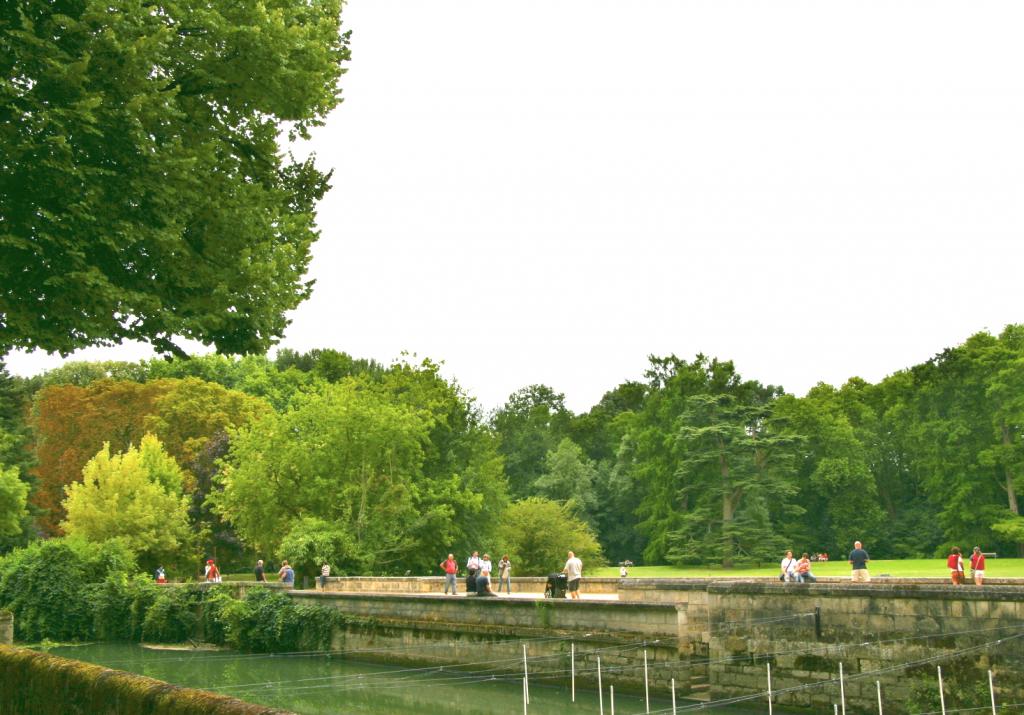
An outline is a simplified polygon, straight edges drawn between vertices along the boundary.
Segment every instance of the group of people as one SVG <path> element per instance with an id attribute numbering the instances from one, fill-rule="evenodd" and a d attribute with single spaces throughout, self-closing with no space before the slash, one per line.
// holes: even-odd
<path id="1" fill-rule="evenodd" d="M 468 593 L 474 593 L 479 596 L 492 596 L 496 595 L 491 588 L 491 575 L 494 569 L 490 555 L 486 553 L 482 556 L 475 550 L 466 562 L 466 589 Z M 453 554 L 449 553 L 445 561 L 440 563 L 439 567 L 445 574 L 444 594 L 457 595 L 457 578 L 459 571 L 459 566 Z M 497 565 L 498 579 L 498 594 L 504 589 L 507 594 L 511 594 L 511 562 L 507 553 L 499 561 Z"/>
<path id="2" fill-rule="evenodd" d="M 793 550 L 787 550 L 785 556 L 780 563 L 780 569 L 779 580 L 784 582 L 813 583 L 817 580 L 811 571 L 811 562 L 828 562 L 828 553 L 819 553 L 812 557 L 804 551 L 799 559 L 794 558 Z M 870 559 L 861 542 L 856 541 L 848 559 L 852 569 L 852 582 L 870 582 L 870 576 L 866 566 Z"/>
<path id="3" fill-rule="evenodd" d="M 483 557 L 475 550 L 466 562 L 466 587 L 467 593 L 479 596 L 497 596 L 491 587 L 491 575 L 494 569 L 490 555 L 484 552 Z M 570 550 L 562 573 L 566 574 L 566 589 L 570 598 L 578 599 L 583 566 L 582 561 Z M 445 575 L 444 594 L 458 595 L 457 579 L 459 572 L 459 565 L 453 554 L 449 553 L 446 559 L 438 565 Z M 497 571 L 499 584 L 497 593 L 511 594 L 511 562 L 507 553 L 497 562 Z"/>
<path id="4" fill-rule="evenodd" d="M 965 581 L 964 561 L 959 547 L 953 547 L 947 559 L 947 563 L 953 585 L 963 585 Z M 985 573 L 985 557 L 979 546 L 975 546 L 970 557 L 970 563 L 973 581 L 977 585 L 983 585 Z"/>
<path id="5" fill-rule="evenodd" d="M 800 559 L 794 558 L 792 550 L 787 550 L 786 554 L 780 564 L 781 572 L 779 576 L 780 580 L 786 582 L 813 583 L 816 581 L 816 577 L 811 573 L 811 563 L 812 561 L 807 552 L 803 552 Z"/>
<path id="6" fill-rule="evenodd" d="M 811 560 L 805 551 L 799 560 L 794 558 L 792 551 L 787 551 L 780 564 L 779 580 L 789 582 L 812 583 L 817 580 L 811 573 Z M 868 569 L 869 555 L 864 549 L 861 541 L 855 541 L 853 550 L 849 554 L 848 560 L 851 566 L 851 581 L 865 583 L 871 581 Z M 961 585 L 965 583 L 965 567 L 960 548 L 953 547 L 947 559 L 947 564 L 953 585 Z M 983 585 L 985 574 L 985 556 L 980 547 L 975 546 L 970 557 L 970 564 L 973 580 L 976 585 Z M 824 560 L 819 556 L 818 561 L 827 560 L 827 554 Z"/>

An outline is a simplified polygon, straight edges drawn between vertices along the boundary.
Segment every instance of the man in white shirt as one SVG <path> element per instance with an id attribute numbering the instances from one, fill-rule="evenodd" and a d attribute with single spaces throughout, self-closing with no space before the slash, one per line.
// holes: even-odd
<path id="1" fill-rule="evenodd" d="M 579 599 L 579 583 L 581 578 L 583 565 L 581 560 L 575 556 L 574 552 L 569 551 L 567 560 L 562 572 L 567 574 L 567 589 L 571 599 Z"/>
<path id="2" fill-rule="evenodd" d="M 788 549 L 785 556 L 780 563 L 780 580 L 787 582 L 795 581 L 795 579 L 797 560 L 793 558 L 793 552 Z"/>
<path id="3" fill-rule="evenodd" d="M 466 563 L 467 570 L 470 574 L 475 576 L 481 570 L 481 562 L 478 551 L 474 551 Z"/>

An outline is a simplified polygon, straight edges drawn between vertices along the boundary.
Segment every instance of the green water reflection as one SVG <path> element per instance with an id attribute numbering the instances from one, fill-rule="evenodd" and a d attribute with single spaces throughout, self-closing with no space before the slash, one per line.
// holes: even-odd
<path id="1" fill-rule="evenodd" d="M 95 644 L 54 648 L 50 653 L 137 673 L 179 685 L 212 690 L 253 702 L 283 708 L 305 715 L 349 714 L 388 715 L 396 714 L 423 715 L 438 713 L 465 715 L 523 713 L 521 681 L 497 677 L 491 681 L 477 674 L 445 669 L 416 669 L 377 665 L 321 655 L 312 656 L 252 655 L 231 653 L 152 650 L 133 644 Z M 531 682 L 529 715 L 598 714 L 599 698 L 593 689 L 578 688 L 575 703 L 570 702 L 569 688 Z M 645 712 L 644 698 L 615 693 L 615 712 L 620 715 L 632 715 Z M 697 712 L 739 715 L 765 712 L 765 708 L 708 708 Z M 652 697 L 650 711 L 672 711 L 669 697 Z M 604 713 L 610 714 L 608 686 L 605 682 Z M 680 700 L 679 707 L 694 704 Z"/>

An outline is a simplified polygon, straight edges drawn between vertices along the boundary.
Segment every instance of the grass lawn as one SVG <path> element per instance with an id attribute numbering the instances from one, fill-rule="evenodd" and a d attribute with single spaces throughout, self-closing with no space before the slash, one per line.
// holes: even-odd
<path id="1" fill-rule="evenodd" d="M 634 566 L 629 569 L 629 576 L 636 578 L 714 578 L 776 576 L 780 571 L 777 563 L 760 568 L 740 568 L 728 570 L 713 566 L 691 567 L 653 566 Z M 869 571 L 874 576 L 888 575 L 898 577 L 922 577 L 949 578 L 945 559 L 917 559 L 913 560 L 872 560 L 869 564 Z M 1024 559 L 1012 558 L 991 559 L 986 560 L 986 577 L 995 578 L 1024 577 Z M 812 575 L 830 577 L 850 575 L 850 565 L 844 560 L 833 560 L 826 563 L 812 563 Z M 585 575 L 596 577 L 610 577 L 619 576 L 618 566 L 586 570 Z M 971 578 L 968 565 L 967 578 Z"/>

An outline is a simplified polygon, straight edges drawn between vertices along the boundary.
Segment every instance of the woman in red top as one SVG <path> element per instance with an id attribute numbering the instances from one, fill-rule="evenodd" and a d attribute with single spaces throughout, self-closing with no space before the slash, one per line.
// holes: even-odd
<path id="1" fill-rule="evenodd" d="M 985 565 L 985 558 L 980 549 L 980 547 L 975 546 L 970 561 L 972 569 L 972 574 L 976 585 L 983 585 Z"/>
<path id="2" fill-rule="evenodd" d="M 960 585 L 964 583 L 964 571 L 963 562 L 960 549 L 957 547 L 952 547 L 951 553 L 947 559 L 947 565 L 951 573 L 951 578 L 953 585 Z"/>

